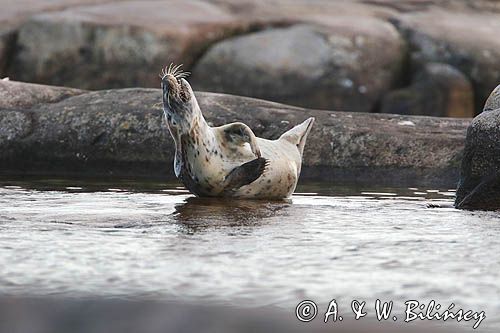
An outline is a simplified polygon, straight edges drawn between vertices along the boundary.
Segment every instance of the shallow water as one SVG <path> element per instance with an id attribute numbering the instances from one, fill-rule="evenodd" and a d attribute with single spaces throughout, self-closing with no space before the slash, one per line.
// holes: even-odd
<path id="1" fill-rule="evenodd" d="M 139 297 L 203 301 L 247 306 L 276 305 L 292 312 L 301 299 L 313 299 L 323 308 L 334 297 L 342 309 L 349 310 L 351 300 L 394 300 L 396 305 L 412 298 L 424 302 L 434 299 L 446 308 L 451 302 L 465 310 L 486 311 L 487 318 L 480 326 L 484 329 L 498 327 L 500 310 L 500 214 L 491 212 L 473 212 L 459 211 L 452 208 L 454 191 L 450 189 L 341 187 L 324 184 L 307 184 L 299 187 L 291 202 L 239 201 L 194 198 L 177 184 L 145 183 L 126 181 L 109 183 L 72 180 L 4 180 L 0 181 L 0 295 L 38 295 Z M 462 323 L 463 327 L 471 328 L 472 323 Z M 428 208 L 429 204 L 441 207 Z"/>

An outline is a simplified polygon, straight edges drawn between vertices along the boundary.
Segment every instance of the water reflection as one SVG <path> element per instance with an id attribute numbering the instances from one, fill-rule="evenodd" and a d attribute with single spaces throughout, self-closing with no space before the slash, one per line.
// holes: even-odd
<path id="1" fill-rule="evenodd" d="M 269 218 L 274 217 L 285 216 L 291 207 L 291 201 L 286 201 L 242 200 L 226 198 L 208 198 L 188 197 L 183 203 L 175 205 L 175 211 L 173 215 L 174 220 L 185 227 L 188 232 L 196 232 L 208 228 L 227 227 L 256 226 L 266 224 Z"/>

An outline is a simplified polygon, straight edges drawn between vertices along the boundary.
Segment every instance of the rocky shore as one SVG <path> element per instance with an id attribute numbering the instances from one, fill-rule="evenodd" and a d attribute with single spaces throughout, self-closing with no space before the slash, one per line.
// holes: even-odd
<path id="1" fill-rule="evenodd" d="M 171 62 L 184 63 L 186 69 L 192 71 L 192 85 L 199 90 L 248 96 L 309 108 L 361 112 L 383 112 L 458 117 L 471 117 L 479 113 L 490 91 L 496 86 L 500 76 L 500 46 L 498 35 L 500 28 L 500 4 L 493 0 L 432 0 L 426 1 L 404 0 L 299 0 L 291 2 L 284 0 L 175 0 L 166 2 L 152 1 L 43 0 L 39 1 L 8 2 L 3 4 L 0 16 L 0 77 L 7 76 L 14 80 L 60 85 L 83 89 L 103 89 L 133 87 L 157 87 L 157 75 L 161 67 Z"/>
<path id="2" fill-rule="evenodd" d="M 160 90 L 139 88 L 96 91 L 89 91 L 0 80 L 0 174 L 46 174 L 96 176 L 146 176 L 174 178 L 172 167 L 174 146 L 163 119 Z M 301 179 L 342 182 L 361 182 L 386 185 L 419 184 L 454 187 L 458 178 L 466 131 L 471 120 L 464 119 L 343 112 L 305 109 L 246 97 L 202 92 L 196 94 L 207 121 L 213 126 L 241 120 L 249 125 L 258 136 L 270 139 L 277 138 L 281 133 L 310 116 L 317 118 L 307 142 Z"/>

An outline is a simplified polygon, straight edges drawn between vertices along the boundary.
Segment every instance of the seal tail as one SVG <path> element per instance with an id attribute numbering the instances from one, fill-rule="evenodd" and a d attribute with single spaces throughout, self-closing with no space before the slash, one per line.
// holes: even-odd
<path id="1" fill-rule="evenodd" d="M 307 137 L 311 129 L 315 119 L 314 117 L 311 117 L 306 120 L 300 124 L 289 130 L 280 136 L 279 140 L 285 140 L 297 146 L 301 155 L 303 154 L 303 152 Z"/>

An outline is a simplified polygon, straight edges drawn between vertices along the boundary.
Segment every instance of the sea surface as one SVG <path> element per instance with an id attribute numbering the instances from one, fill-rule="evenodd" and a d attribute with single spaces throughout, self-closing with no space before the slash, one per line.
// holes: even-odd
<path id="1" fill-rule="evenodd" d="M 301 300 L 313 300 L 324 313 L 330 300 L 335 299 L 342 313 L 349 313 L 352 300 L 366 301 L 371 316 L 375 300 L 394 301 L 395 310 L 402 318 L 405 300 L 417 300 L 425 305 L 433 299 L 447 309 L 452 302 L 456 309 L 485 311 L 486 318 L 480 325 L 484 331 L 498 332 L 500 325 L 500 213 L 459 211 L 453 208 L 454 188 L 387 188 L 308 183 L 299 186 L 291 201 L 283 202 L 195 198 L 179 184 L 137 180 L 11 179 L 0 179 L 0 296 L 42 296 L 164 299 L 248 307 L 275 306 L 292 312 Z M 472 330 L 473 322 L 461 322 L 460 327 Z"/>

